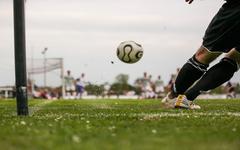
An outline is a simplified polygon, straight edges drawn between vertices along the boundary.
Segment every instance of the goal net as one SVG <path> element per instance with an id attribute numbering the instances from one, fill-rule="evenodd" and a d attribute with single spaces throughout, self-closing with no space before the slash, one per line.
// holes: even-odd
<path id="1" fill-rule="evenodd" d="M 27 72 L 28 76 L 29 88 L 28 90 L 30 95 L 33 95 L 33 92 L 37 90 L 36 87 L 47 88 L 51 87 L 53 88 L 57 88 L 55 87 L 61 88 L 61 95 L 64 96 L 63 75 L 64 72 L 63 67 L 63 58 L 44 58 L 42 59 L 27 59 Z"/>

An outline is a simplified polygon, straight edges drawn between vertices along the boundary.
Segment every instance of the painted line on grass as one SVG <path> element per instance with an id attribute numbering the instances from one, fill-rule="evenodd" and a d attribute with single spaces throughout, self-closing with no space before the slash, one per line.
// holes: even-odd
<path id="1" fill-rule="evenodd" d="M 100 103 L 98 104 L 90 104 L 90 106 L 95 108 L 98 109 L 112 109 L 114 108 L 109 105 L 104 103 Z"/>
<path id="2" fill-rule="evenodd" d="M 42 107 L 44 107 L 49 104 L 50 104 L 55 101 L 57 100 L 43 100 L 43 102 L 41 103 L 39 103 L 35 105 L 30 108 L 30 116 L 34 115 L 35 113 L 42 109 L 44 108 Z"/>
<path id="3" fill-rule="evenodd" d="M 147 120 L 152 120 L 161 118 L 172 117 L 182 117 L 191 118 L 208 117 L 222 117 L 226 116 L 231 117 L 240 117 L 240 112 L 230 112 L 216 113 L 212 112 L 208 113 L 200 112 L 196 112 L 198 113 L 161 113 L 145 114 L 141 114 L 137 116 L 142 117 L 142 119 Z"/>
<path id="4" fill-rule="evenodd" d="M 157 120 L 163 118 L 175 118 L 182 117 L 191 118 L 210 117 L 240 117 L 240 112 L 225 112 L 221 113 L 217 112 L 218 113 L 211 112 L 207 113 L 203 112 L 189 113 L 170 113 L 166 112 L 156 113 L 113 113 L 115 114 L 109 113 L 99 113 L 93 114 L 89 113 L 85 112 L 87 113 L 71 114 L 73 113 L 56 114 L 50 113 L 52 114 L 46 114 L 42 116 L 37 116 L 40 118 L 38 119 L 55 118 L 60 118 L 58 117 L 71 119 L 76 118 L 98 118 L 105 119 L 115 117 L 137 118 L 140 120 Z"/>

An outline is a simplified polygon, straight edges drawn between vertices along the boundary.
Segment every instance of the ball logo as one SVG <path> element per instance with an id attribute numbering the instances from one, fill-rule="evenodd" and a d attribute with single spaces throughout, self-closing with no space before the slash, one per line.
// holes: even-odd
<path id="1" fill-rule="evenodd" d="M 143 56 L 143 51 L 140 51 L 136 53 L 136 58 L 140 58 L 139 59 Z"/>
<path id="2" fill-rule="evenodd" d="M 127 63 L 130 63 L 131 61 L 130 55 L 133 50 L 133 49 L 132 45 L 128 45 L 130 44 L 126 45 L 123 47 L 124 56 L 123 54 L 123 61 Z"/>

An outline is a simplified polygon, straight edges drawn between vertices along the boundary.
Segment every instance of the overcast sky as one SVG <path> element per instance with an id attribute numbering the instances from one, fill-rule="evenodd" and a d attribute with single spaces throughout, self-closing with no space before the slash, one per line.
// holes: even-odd
<path id="1" fill-rule="evenodd" d="M 118 1 L 114 0 L 27 0 L 26 9 L 27 57 L 42 58 L 41 51 L 48 46 L 47 58 L 59 57 L 64 58 L 64 66 L 65 70 L 71 70 L 74 77 L 79 77 L 83 71 L 86 75 L 87 80 L 97 83 L 102 83 L 106 81 L 113 82 L 116 75 L 120 73 L 129 74 L 131 83 L 136 78 L 141 76 L 145 71 L 153 75 L 154 80 L 159 74 L 167 82 L 171 73 L 174 73 L 177 67 L 181 67 L 186 61 L 201 44 L 204 32 L 209 22 L 221 6 L 223 2 L 222 0 L 197 0 L 191 5 L 186 4 L 184 0 L 122 0 Z M 14 58 L 13 35 L 13 8 L 12 0 L 0 0 L 0 86 L 5 85 L 13 85 L 15 81 L 14 76 Z M 116 55 L 116 48 L 121 41 L 133 40 L 143 45 L 144 53 L 142 60 L 135 64 L 125 64 L 119 61 Z M 55 84 L 56 80 L 59 76 L 59 71 L 47 74 L 48 84 Z M 39 85 L 43 84 L 42 77 L 35 77 Z M 116 62 L 111 65 L 111 61 Z"/>

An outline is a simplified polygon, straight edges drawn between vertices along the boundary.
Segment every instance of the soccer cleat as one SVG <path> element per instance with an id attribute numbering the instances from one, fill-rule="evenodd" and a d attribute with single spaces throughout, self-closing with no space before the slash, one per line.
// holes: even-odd
<path id="1" fill-rule="evenodd" d="M 171 98 L 169 97 L 170 93 L 169 92 L 166 96 L 166 97 L 163 98 L 161 102 L 162 102 L 162 105 L 163 103 L 166 107 L 170 108 L 174 108 L 174 103 L 175 105 L 176 98 Z"/>
<path id="2" fill-rule="evenodd" d="M 174 105 L 175 108 L 179 108 L 192 109 L 201 109 L 201 107 L 200 106 L 195 104 L 191 101 L 187 100 L 187 97 L 184 95 L 179 95 L 176 100 L 175 104 Z"/>

